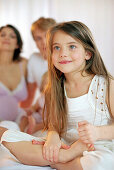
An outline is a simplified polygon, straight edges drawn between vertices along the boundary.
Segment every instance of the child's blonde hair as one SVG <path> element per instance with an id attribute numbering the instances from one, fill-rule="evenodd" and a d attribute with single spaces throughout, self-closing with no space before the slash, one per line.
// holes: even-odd
<path id="1" fill-rule="evenodd" d="M 53 18 L 49 18 L 41 17 L 33 23 L 31 27 L 31 32 L 34 39 L 34 34 L 33 34 L 35 30 L 39 29 L 43 31 L 47 31 L 48 29 L 56 24 L 56 22 Z"/>
<path id="2" fill-rule="evenodd" d="M 43 94 L 44 93 L 46 86 L 48 82 L 48 72 L 45 72 L 42 77 L 41 82 L 40 90 Z"/>

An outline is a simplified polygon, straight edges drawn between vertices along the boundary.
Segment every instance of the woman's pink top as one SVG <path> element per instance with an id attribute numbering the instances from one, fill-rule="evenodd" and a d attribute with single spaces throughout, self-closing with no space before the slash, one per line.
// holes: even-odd
<path id="1" fill-rule="evenodd" d="M 26 83 L 23 73 L 22 64 L 20 64 L 21 78 L 21 80 L 17 87 L 12 91 L 10 91 L 1 81 L 0 84 L 0 120 L 8 120 L 15 121 L 18 115 L 18 111 L 19 105 L 18 107 L 19 102 L 20 102 L 26 99 L 28 94 L 27 89 Z"/>

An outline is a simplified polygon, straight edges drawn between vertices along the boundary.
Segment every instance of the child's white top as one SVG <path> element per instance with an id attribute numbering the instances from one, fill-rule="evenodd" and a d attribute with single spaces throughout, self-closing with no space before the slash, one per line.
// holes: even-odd
<path id="1" fill-rule="evenodd" d="M 67 100 L 68 108 L 68 123 L 67 130 L 66 134 L 62 134 L 64 135 L 62 136 L 66 142 L 71 144 L 72 143 L 76 141 L 79 138 L 77 130 L 78 122 L 85 120 L 86 120 L 90 123 L 97 126 L 100 126 L 109 124 L 111 121 L 111 119 L 107 105 L 105 101 L 106 93 L 106 80 L 101 76 L 95 75 L 90 85 L 88 93 L 79 97 L 75 98 L 68 98 L 65 90 L 65 95 Z M 97 144 L 98 143 L 109 144 L 107 145 L 112 144 L 112 141 L 99 141 L 95 143 Z"/>

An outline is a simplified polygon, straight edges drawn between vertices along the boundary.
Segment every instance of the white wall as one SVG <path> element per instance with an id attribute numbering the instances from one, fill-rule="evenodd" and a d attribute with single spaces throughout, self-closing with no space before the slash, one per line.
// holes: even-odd
<path id="1" fill-rule="evenodd" d="M 114 13 L 113 11 L 114 4 L 114 0 L 0 0 L 0 26 L 1 26 L 8 23 L 12 24 L 18 28 L 23 38 L 24 44 L 23 54 L 22 55 L 28 58 L 33 51 L 37 50 L 35 45 L 32 39 L 30 31 L 31 24 L 37 19 L 42 16 L 55 18 L 58 22 L 72 20 L 78 20 L 85 23 L 91 30 L 93 34 L 96 41 L 96 43 L 106 65 L 109 71 L 114 75 L 114 61 L 113 57 L 114 41 L 114 21 L 113 17 Z"/>

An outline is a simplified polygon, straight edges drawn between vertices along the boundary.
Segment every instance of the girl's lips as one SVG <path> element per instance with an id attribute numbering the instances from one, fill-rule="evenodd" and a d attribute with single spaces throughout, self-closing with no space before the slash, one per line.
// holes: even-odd
<path id="1" fill-rule="evenodd" d="M 72 62 L 73 61 L 69 61 L 66 60 L 58 62 L 61 64 L 68 64 Z"/>

